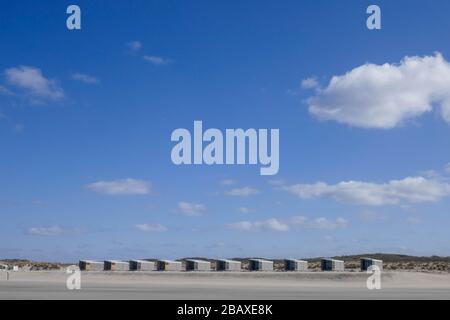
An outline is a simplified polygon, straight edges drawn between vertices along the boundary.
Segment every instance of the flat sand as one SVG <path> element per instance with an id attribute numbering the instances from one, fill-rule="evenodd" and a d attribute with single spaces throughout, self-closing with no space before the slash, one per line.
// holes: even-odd
<path id="1" fill-rule="evenodd" d="M 187 299 L 198 300 L 202 299 L 209 300 L 221 299 L 226 300 L 326 299 L 450 299 L 450 274 L 403 272 L 386 272 L 382 274 L 381 290 L 367 290 L 366 281 L 369 275 L 363 272 L 326 273 L 318 272 L 295 273 L 283 272 L 253 273 L 249 272 L 233 273 L 205 272 L 180 272 L 176 273 L 150 272 L 137 273 L 129 272 L 111 273 L 104 272 L 94 273 L 82 272 L 81 277 L 81 290 L 67 290 L 66 285 L 67 274 L 61 271 L 41 272 L 34 271 L 30 272 L 11 272 L 7 282 L 5 272 L 0 272 L 0 299 L 121 299 L 182 300 Z"/>

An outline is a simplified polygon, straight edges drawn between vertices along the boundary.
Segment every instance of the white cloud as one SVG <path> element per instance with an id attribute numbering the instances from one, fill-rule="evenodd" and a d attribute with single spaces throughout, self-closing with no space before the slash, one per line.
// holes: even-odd
<path id="1" fill-rule="evenodd" d="M 22 134 L 25 129 L 25 126 L 22 124 L 18 123 L 14 125 L 13 128 L 14 132 L 20 134 L 21 132 Z"/>
<path id="2" fill-rule="evenodd" d="M 248 197 L 254 195 L 256 195 L 260 193 L 260 191 L 254 188 L 249 187 L 246 187 L 242 188 L 235 188 L 224 193 L 229 196 L 244 197 Z"/>
<path id="3" fill-rule="evenodd" d="M 166 65 L 172 62 L 170 59 L 165 58 L 157 56 L 146 55 L 142 58 L 144 58 L 144 60 L 148 61 L 155 65 L 159 66 Z"/>
<path id="4" fill-rule="evenodd" d="M 445 121 L 450 122 L 450 65 L 438 52 L 435 56 L 413 57 L 406 57 L 398 64 L 387 64 L 380 65 L 366 64 L 356 68 L 340 76 L 334 76 L 326 88 L 317 90 L 316 95 L 308 100 L 309 112 L 320 120 L 331 120 L 357 127 L 388 129 L 400 125 L 406 121 L 420 116 L 433 110 L 433 106 L 439 106 L 441 114 Z"/>
<path id="5" fill-rule="evenodd" d="M 253 222 L 245 221 L 239 222 L 232 224 L 229 225 L 230 228 L 243 231 L 247 231 L 262 230 L 260 229 L 282 232 L 289 231 L 290 228 L 287 224 L 283 223 L 277 219 L 273 218 L 265 221 L 259 222 Z"/>
<path id="6" fill-rule="evenodd" d="M 287 224 L 283 223 L 278 220 L 274 218 L 264 221 L 261 226 L 264 228 L 271 230 L 283 232 L 289 230 L 289 226 Z"/>
<path id="7" fill-rule="evenodd" d="M 126 44 L 127 47 L 131 52 L 135 52 L 139 51 L 142 47 L 142 43 L 139 41 L 134 40 L 136 41 L 131 41 Z"/>
<path id="8" fill-rule="evenodd" d="M 253 212 L 254 210 L 250 208 L 246 207 L 239 207 L 238 210 L 241 213 L 247 214 Z"/>
<path id="9" fill-rule="evenodd" d="M 342 202 L 375 206 L 384 205 L 392 205 L 406 203 L 415 203 L 436 202 L 450 195 L 450 184 L 437 180 L 424 178 L 425 177 L 408 177 L 402 180 L 393 180 L 387 183 L 380 184 L 367 182 L 353 181 L 341 182 L 335 185 L 331 185 L 321 182 L 313 184 L 300 184 L 282 187 L 284 190 L 293 194 L 302 199 L 312 199 L 324 197 L 329 197 Z"/>
<path id="10" fill-rule="evenodd" d="M 179 202 L 178 204 L 178 208 L 182 214 L 189 216 L 198 216 L 202 215 L 205 211 L 206 210 L 206 206 L 202 204 L 191 203 L 187 202 Z"/>
<path id="11" fill-rule="evenodd" d="M 48 236 L 48 237 L 64 235 L 71 234 L 75 234 L 80 233 L 80 230 L 76 228 L 64 228 L 60 226 L 51 226 L 47 227 L 33 227 L 28 229 L 27 231 L 28 235 L 37 236 Z"/>
<path id="12" fill-rule="evenodd" d="M 144 232 L 167 232 L 168 230 L 169 229 L 165 226 L 161 224 L 139 224 L 135 226 L 137 230 Z"/>
<path id="13" fill-rule="evenodd" d="M 128 179 L 109 181 L 101 181 L 88 185 L 87 188 L 88 189 L 95 192 L 110 195 L 145 195 L 150 193 L 151 189 L 151 184 L 145 181 L 132 179 L 128 178 Z"/>
<path id="14" fill-rule="evenodd" d="M 290 219 L 291 223 L 292 224 L 302 226 L 304 226 L 308 223 L 309 219 L 307 217 L 303 216 L 295 216 Z"/>
<path id="15" fill-rule="evenodd" d="M 334 221 L 323 217 L 312 220 L 306 217 L 302 216 L 293 217 L 286 221 L 282 221 L 278 219 L 273 218 L 263 221 L 249 222 L 251 221 L 243 221 L 227 225 L 230 228 L 243 231 L 249 231 L 268 230 L 282 232 L 286 232 L 290 230 L 295 227 L 303 228 L 308 229 L 314 229 L 333 230 L 337 229 L 346 228 L 348 224 L 348 221 L 342 218 L 338 218 Z"/>
<path id="16" fill-rule="evenodd" d="M 5 95 L 9 96 L 14 94 L 7 88 L 1 85 L 0 86 L 0 93 L 1 95 Z"/>
<path id="17" fill-rule="evenodd" d="M 21 67 L 10 68 L 5 71 L 6 76 L 7 80 L 10 84 L 26 90 L 29 94 L 35 98 L 38 98 L 52 100 L 58 100 L 64 98 L 64 92 L 62 88 L 60 88 L 54 80 L 47 79 L 42 73 L 40 69 L 34 67 L 24 66 L 19 66 Z"/>
<path id="18" fill-rule="evenodd" d="M 301 227 L 311 229 L 320 229 L 333 230 L 347 227 L 348 223 L 346 219 L 340 217 L 335 220 L 331 220 L 324 217 L 320 217 L 312 220 L 307 217 L 303 216 L 296 216 L 290 219 L 290 224 Z"/>
<path id="19" fill-rule="evenodd" d="M 321 217 L 323 218 L 318 218 L 313 221 L 312 222 L 310 227 L 312 228 L 319 229 L 323 229 L 332 230 L 340 228 L 346 228 L 348 224 L 348 221 L 342 218 L 338 218 L 334 221 Z"/>
<path id="20" fill-rule="evenodd" d="M 233 229 L 245 231 L 255 230 L 255 223 L 254 223 L 247 221 L 242 221 L 237 223 L 229 224 L 228 226 Z"/>
<path id="21" fill-rule="evenodd" d="M 445 169 L 444 167 L 444 171 L 447 173 L 450 173 L 450 163 L 446 164 Z"/>
<path id="22" fill-rule="evenodd" d="M 236 184 L 236 181 L 232 179 L 225 179 L 221 181 L 221 184 L 225 186 L 230 186 Z"/>
<path id="23" fill-rule="evenodd" d="M 95 77 L 90 75 L 79 73 L 75 73 L 71 75 L 72 79 L 78 81 L 88 84 L 98 84 L 100 81 Z"/>
<path id="24" fill-rule="evenodd" d="M 306 89 L 313 89 L 318 87 L 319 85 L 316 77 L 311 77 L 303 80 L 302 80 L 301 84 L 301 88 Z"/>
<path id="25" fill-rule="evenodd" d="M 64 231 L 61 227 L 57 226 L 53 226 L 51 227 L 34 227 L 29 229 L 28 232 L 29 235 L 42 236 L 56 236 L 62 234 Z"/>

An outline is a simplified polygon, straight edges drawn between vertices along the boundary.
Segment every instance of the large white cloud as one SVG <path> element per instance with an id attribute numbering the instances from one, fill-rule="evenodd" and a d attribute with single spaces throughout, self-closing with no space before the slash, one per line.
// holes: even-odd
<path id="1" fill-rule="evenodd" d="M 145 195 L 151 192 L 151 184 L 145 181 L 128 178 L 128 179 L 108 181 L 101 181 L 90 184 L 85 187 L 92 191 L 99 193 L 110 195 Z"/>
<path id="2" fill-rule="evenodd" d="M 446 197 L 450 196 L 450 184 L 446 182 L 435 179 L 430 179 L 420 176 L 418 177 L 408 177 L 402 180 L 392 180 L 386 183 L 376 183 L 356 181 L 350 181 L 342 182 L 332 185 L 323 182 L 319 182 L 314 184 L 299 184 L 281 187 L 285 190 L 303 199 L 312 199 L 325 197 L 329 197 L 342 202 L 375 206 L 384 205 L 392 205 L 406 203 L 417 203 L 436 202 Z"/>
<path id="3" fill-rule="evenodd" d="M 403 123 L 433 110 L 433 107 L 437 107 L 445 121 L 450 122 L 450 64 L 437 52 L 434 56 L 414 57 L 406 57 L 398 64 L 385 64 L 381 65 L 367 64 L 358 67 L 343 75 L 333 77 L 327 87 L 316 90 L 316 95 L 308 99 L 309 112 L 321 120 L 331 120 L 357 127 L 387 129 L 395 127 Z"/>

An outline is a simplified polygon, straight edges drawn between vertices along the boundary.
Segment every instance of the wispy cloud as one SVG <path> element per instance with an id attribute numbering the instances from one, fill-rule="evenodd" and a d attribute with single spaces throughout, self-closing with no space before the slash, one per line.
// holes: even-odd
<path id="1" fill-rule="evenodd" d="M 141 50 L 142 48 L 142 43 L 139 41 L 135 40 L 127 43 L 126 44 L 127 49 L 132 52 L 135 53 Z"/>
<path id="2" fill-rule="evenodd" d="M 151 63 L 156 66 L 164 66 L 172 63 L 173 61 L 172 59 L 166 58 L 161 56 L 145 54 L 142 54 L 142 59 L 146 61 Z M 127 43 L 126 42 L 126 46 L 130 54 L 141 56 L 141 51 L 143 47 L 142 43 L 138 40 L 134 40 Z"/>
<path id="3" fill-rule="evenodd" d="M 311 77 L 301 81 L 300 86 L 294 89 L 289 89 L 287 90 L 287 94 L 293 96 L 299 96 L 304 90 L 317 89 L 319 88 L 319 84 L 316 77 Z"/>
<path id="4" fill-rule="evenodd" d="M 0 120 L 2 120 L 6 121 L 12 125 L 12 131 L 17 134 L 20 134 L 24 132 L 25 128 L 25 127 L 23 124 L 19 123 L 15 123 L 14 120 L 9 117 L 5 114 L 0 111 Z"/>
<path id="5" fill-rule="evenodd" d="M 295 216 L 290 219 L 290 225 L 310 229 L 319 229 L 332 230 L 344 228 L 348 227 L 348 222 L 346 219 L 339 217 L 334 220 L 328 218 L 322 217 L 311 219 L 307 217 L 303 216 Z"/>
<path id="6" fill-rule="evenodd" d="M 246 207 L 239 207 L 238 210 L 240 212 L 246 214 L 250 213 L 254 211 L 254 209 Z"/>
<path id="7" fill-rule="evenodd" d="M 59 226 L 50 226 L 48 227 L 33 227 L 28 229 L 27 232 L 28 235 L 37 236 L 49 237 L 65 235 L 73 234 L 77 234 L 81 232 L 80 229 L 76 228 L 67 228 Z"/>
<path id="8" fill-rule="evenodd" d="M 87 74 L 79 73 L 75 73 L 71 75 L 71 77 L 72 79 L 78 81 L 88 84 L 98 84 L 101 82 L 95 77 Z"/>
<path id="9" fill-rule="evenodd" d="M 259 190 L 251 187 L 245 187 L 241 188 L 236 188 L 225 192 L 225 194 L 229 196 L 242 197 L 248 197 L 250 196 L 259 194 L 260 192 Z"/>
<path id="10" fill-rule="evenodd" d="M 148 55 L 146 55 L 142 58 L 145 60 L 157 66 L 162 66 L 170 64 L 172 61 L 171 59 L 165 58 L 158 56 Z"/>
<path id="11" fill-rule="evenodd" d="M 236 181 L 232 179 L 225 179 L 220 182 L 222 184 L 220 185 L 229 186 L 236 184 Z"/>
<path id="12" fill-rule="evenodd" d="M 289 231 L 290 228 L 287 224 L 283 223 L 277 219 L 273 218 L 264 221 L 258 222 L 243 221 L 235 223 L 229 225 L 230 228 L 243 231 L 249 231 L 262 230 L 260 229 L 273 231 L 284 232 Z"/>
<path id="13" fill-rule="evenodd" d="M 295 216 L 285 221 L 275 218 L 267 219 L 269 220 L 250 222 L 252 221 L 243 221 L 235 223 L 229 224 L 228 227 L 234 229 L 244 231 L 249 231 L 268 230 L 282 232 L 286 232 L 294 228 L 316 229 L 329 230 L 334 230 L 348 227 L 348 221 L 343 218 L 338 218 L 334 220 L 322 217 L 310 220 L 308 217 L 300 216 Z"/>
<path id="14" fill-rule="evenodd" d="M 203 214 L 206 210 L 206 206 L 202 204 L 191 203 L 187 202 L 179 202 L 178 204 L 178 208 L 181 213 L 188 216 L 199 216 Z"/>
<path id="15" fill-rule="evenodd" d="M 135 226 L 137 230 L 141 231 L 142 232 L 159 232 L 157 233 L 163 232 L 167 232 L 168 230 L 169 229 L 165 226 L 161 224 L 139 224 Z"/>
<path id="16" fill-rule="evenodd" d="M 450 163 L 446 164 L 444 169 L 445 173 L 450 174 Z"/>
<path id="17" fill-rule="evenodd" d="M 0 94 L 3 95 L 10 96 L 15 94 L 7 88 L 1 85 L 0 86 Z"/>
<path id="18" fill-rule="evenodd" d="M 387 205 L 395 205 L 405 203 L 415 203 L 436 202 L 446 197 L 450 196 L 450 184 L 434 179 L 429 179 L 420 177 L 408 177 L 402 180 L 392 180 L 383 184 L 357 181 L 350 181 L 342 182 L 332 185 L 323 182 L 319 182 L 314 184 L 299 184 L 281 187 L 282 189 L 303 199 L 314 199 L 318 198 L 329 197 L 342 202 L 374 206 Z"/>
<path id="19" fill-rule="evenodd" d="M 28 66 L 20 66 L 18 67 L 10 68 L 5 71 L 7 82 L 26 91 L 27 94 L 34 99 L 39 99 L 38 102 L 44 102 L 41 100 L 58 100 L 64 98 L 64 90 L 57 84 L 55 80 L 52 80 L 45 77 L 40 69 Z"/>
<path id="20" fill-rule="evenodd" d="M 25 128 L 26 127 L 22 124 L 18 123 L 16 124 L 14 124 L 13 129 L 15 133 L 19 134 L 24 132 Z"/>
<path id="21" fill-rule="evenodd" d="M 301 88 L 304 89 L 311 89 L 318 88 L 319 84 L 316 77 L 312 77 L 302 80 L 301 84 Z"/>
<path id="22" fill-rule="evenodd" d="M 151 189 L 151 185 L 149 182 L 145 181 L 128 178 L 128 179 L 108 181 L 101 181 L 90 184 L 85 187 L 94 192 L 109 195 L 145 195 L 150 193 Z"/>

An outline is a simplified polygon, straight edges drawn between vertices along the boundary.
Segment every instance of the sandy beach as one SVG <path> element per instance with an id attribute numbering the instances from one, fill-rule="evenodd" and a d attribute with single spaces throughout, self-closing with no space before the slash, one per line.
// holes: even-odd
<path id="1" fill-rule="evenodd" d="M 268 299 L 450 299 L 450 274 L 444 273 L 391 272 L 382 273 L 382 290 L 368 290 L 366 286 L 368 274 L 359 272 L 327 273 L 317 272 L 297 273 L 279 272 L 257 273 L 244 272 L 240 273 L 220 273 L 216 272 L 196 273 L 164 273 L 160 272 L 138 273 L 127 272 L 119 273 L 81 273 L 81 290 L 67 290 L 66 285 L 67 275 L 61 271 L 47 271 L 43 272 L 10 272 L 10 278 L 7 282 L 5 273 L 0 273 L 0 299 L 153 299 L 167 299 L 171 300 L 186 299 L 227 300 Z"/>

